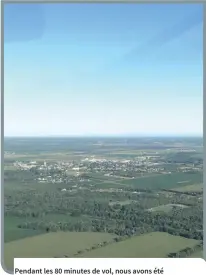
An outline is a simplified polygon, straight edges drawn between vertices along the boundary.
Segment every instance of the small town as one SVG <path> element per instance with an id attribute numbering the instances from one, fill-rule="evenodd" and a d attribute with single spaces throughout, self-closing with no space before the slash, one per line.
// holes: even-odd
<path id="1" fill-rule="evenodd" d="M 73 181 L 78 182 L 89 182 L 91 178 L 95 175 L 101 175 L 105 177 L 124 179 L 133 179 L 137 177 L 142 177 L 146 175 L 155 174 L 170 174 L 171 172 L 167 167 L 168 163 L 160 160 L 160 156 L 141 156 L 134 159 L 125 159 L 123 160 L 119 159 L 115 159 L 95 158 L 95 155 L 90 157 L 84 158 L 78 161 L 72 161 L 68 162 L 60 161 L 56 162 L 46 161 L 36 162 L 38 161 L 29 161 L 27 162 L 17 161 L 13 163 L 14 167 L 20 170 L 26 170 L 34 172 L 38 177 L 35 179 L 40 182 L 55 183 L 69 182 Z M 175 167 L 172 172 L 195 172 L 202 171 L 203 167 L 203 163 L 198 163 L 184 164 L 180 164 Z"/>

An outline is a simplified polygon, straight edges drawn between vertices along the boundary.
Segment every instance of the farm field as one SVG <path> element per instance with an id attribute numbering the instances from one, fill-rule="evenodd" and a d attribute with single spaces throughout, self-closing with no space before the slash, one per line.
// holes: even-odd
<path id="1" fill-rule="evenodd" d="M 174 191 L 185 192 L 198 192 L 203 191 L 203 184 L 201 183 L 197 183 L 197 184 L 182 186 L 184 187 L 177 187 L 173 189 Z"/>
<path id="2" fill-rule="evenodd" d="M 201 251 L 197 251 L 193 253 L 193 254 L 188 257 L 189 258 L 203 258 L 203 250 L 199 250 Z"/>
<path id="3" fill-rule="evenodd" d="M 35 230 L 31 228 L 27 229 L 19 228 L 19 225 L 22 224 L 29 222 L 38 222 L 38 218 L 28 218 L 11 216 L 6 216 L 4 219 L 4 231 L 5 229 L 4 239 L 5 243 L 16 240 L 45 233 L 46 231 L 47 230 L 35 229 Z M 79 221 L 83 222 L 88 220 L 90 218 L 86 216 L 76 217 L 72 217 L 69 213 L 67 214 L 49 214 L 42 218 L 41 221 L 45 223 L 54 223 L 70 221 L 72 223 L 78 222 Z"/>
<path id="4" fill-rule="evenodd" d="M 203 173 L 198 172 L 193 174 L 191 173 L 178 172 L 180 173 L 165 174 L 161 174 L 156 176 L 139 178 L 136 179 L 124 180 L 120 183 L 122 183 L 126 185 L 134 186 L 137 188 L 160 189 L 169 189 L 176 188 L 178 185 L 178 188 L 186 186 L 195 184 L 203 181 Z"/>
<path id="5" fill-rule="evenodd" d="M 13 241 L 5 244 L 4 251 L 4 260 L 5 266 L 9 269 L 13 268 L 13 260 L 15 257 L 24 258 L 43 258 L 58 257 L 71 256 L 80 251 L 86 249 L 103 242 L 109 242 L 114 239 L 115 235 L 110 234 L 106 233 L 86 232 L 82 233 L 72 232 L 58 232 L 54 233 L 43 234 L 38 236 L 30 237 L 19 240 Z"/>
<path id="6" fill-rule="evenodd" d="M 4 239 L 5 243 L 16 240 L 24 238 L 41 234 L 45 232 L 46 231 L 40 230 L 26 229 L 22 229 L 18 228 L 18 224 L 22 223 L 20 222 L 25 222 L 25 220 L 24 218 L 16 217 L 5 217 L 4 220 Z"/>
<path id="7" fill-rule="evenodd" d="M 135 237 L 133 237 L 127 240 L 111 244 L 107 246 L 83 253 L 80 257 L 89 258 L 95 257 L 98 258 L 155 258 L 166 258 L 168 254 L 172 252 L 176 252 L 187 247 L 191 247 L 199 243 L 197 240 L 182 238 L 184 237 L 174 236 L 167 233 L 159 232 L 150 233 Z"/>

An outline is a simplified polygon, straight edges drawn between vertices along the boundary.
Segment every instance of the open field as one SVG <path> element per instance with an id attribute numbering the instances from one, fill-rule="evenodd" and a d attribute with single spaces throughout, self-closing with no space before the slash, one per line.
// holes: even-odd
<path id="1" fill-rule="evenodd" d="M 115 236 L 107 233 L 102 233 L 88 232 L 84 233 L 70 232 L 58 232 L 56 233 L 52 233 L 44 234 L 37 236 L 27 238 L 20 240 L 10 242 L 5 244 L 4 254 L 4 258 L 5 266 L 10 269 L 13 268 L 13 260 L 15 257 L 24 258 L 40 258 L 61 257 L 72 255 L 80 251 L 106 241 L 107 242 L 112 241 Z"/>
<path id="2" fill-rule="evenodd" d="M 5 243 L 21 239 L 28 237 L 37 235 L 41 234 L 45 234 L 46 230 L 37 230 L 31 229 L 33 228 L 27 229 L 19 228 L 18 225 L 23 224 L 27 222 L 34 222 L 38 223 L 38 218 L 27 217 L 27 218 L 23 217 L 7 216 L 4 219 L 4 226 L 5 232 L 4 237 Z M 71 216 L 69 212 L 66 214 L 59 214 L 61 213 L 55 214 L 48 214 L 41 218 L 41 221 L 45 223 L 57 223 L 61 222 L 63 223 L 68 222 L 72 223 L 79 222 L 86 222 L 86 221 L 91 218 L 85 215 L 81 215 L 77 217 L 73 216 Z"/>
<path id="3" fill-rule="evenodd" d="M 184 208 L 188 208 L 189 207 L 185 205 L 175 204 L 168 204 L 166 205 L 162 205 L 148 209 L 148 211 L 153 212 L 163 212 L 167 213 L 171 211 L 172 211 L 173 208 L 180 208 L 180 209 Z"/>
<path id="4" fill-rule="evenodd" d="M 4 171 L 16 171 L 17 169 L 15 166 L 11 165 L 5 165 L 4 167 Z"/>
<path id="5" fill-rule="evenodd" d="M 11 155 L 4 157 L 5 161 L 5 162 L 16 161 L 48 161 L 55 162 L 59 160 L 60 161 L 67 161 L 77 159 L 79 159 L 79 156 L 74 153 L 68 154 L 70 153 L 55 153 L 57 154 L 51 153 L 47 153 L 49 154 L 21 154 Z"/>
<path id="6" fill-rule="evenodd" d="M 23 217 L 4 217 L 4 237 L 5 243 L 16 240 L 32 236 L 38 235 L 46 232 L 42 230 L 25 229 L 22 229 L 18 228 L 18 224 L 22 223 L 20 222 L 24 222 L 27 220 Z"/>
<path id="7" fill-rule="evenodd" d="M 203 184 L 201 183 L 196 183 L 198 184 L 184 186 L 182 187 L 177 187 L 173 189 L 174 191 L 185 192 L 198 192 L 203 191 Z"/>
<path id="8" fill-rule="evenodd" d="M 5 238 L 5 243 L 16 240 L 21 239 L 38 235 L 45 233 L 45 231 L 28 229 L 12 228 L 13 227 L 9 228 L 8 227 L 5 229 L 5 233 L 4 240 Z"/>
<path id="9" fill-rule="evenodd" d="M 101 173 L 94 173 L 88 172 L 90 173 L 86 173 L 87 177 L 89 177 L 91 182 L 91 180 L 93 181 L 100 182 L 98 183 L 102 182 L 107 181 L 105 182 L 110 181 L 118 181 L 119 178 L 117 177 L 118 178 L 109 175 L 105 175 Z"/>
<path id="10" fill-rule="evenodd" d="M 114 182 L 116 181 L 103 181 L 105 182 L 96 183 L 95 187 L 96 186 L 98 188 L 102 189 L 106 189 L 110 188 L 119 189 L 119 188 L 121 189 L 122 187 L 126 187 L 125 184 L 118 181 Z"/>
<path id="11" fill-rule="evenodd" d="M 80 257 L 89 258 L 95 257 L 98 258 L 166 258 L 168 254 L 172 252 L 176 252 L 187 247 L 191 247 L 199 243 L 197 240 L 187 239 L 182 237 L 170 235 L 170 234 L 159 232 L 155 232 L 146 234 L 128 239 L 117 243 L 113 243 L 107 246 L 83 253 Z"/>
<path id="12" fill-rule="evenodd" d="M 178 172 L 180 173 L 165 174 L 161 174 L 157 176 L 139 178 L 135 179 L 127 180 L 122 181 L 121 184 L 124 184 L 134 186 L 138 188 L 159 189 L 169 189 L 178 187 L 182 187 L 195 184 L 198 182 L 202 182 L 203 180 L 203 175 L 201 172 L 195 173 L 188 173 Z"/>
<path id="13" fill-rule="evenodd" d="M 131 200 L 130 200 L 127 200 L 123 201 L 113 201 L 108 204 L 112 206 L 115 205 L 119 205 L 123 206 L 124 205 L 128 205 L 136 202 Z"/>
<path id="14" fill-rule="evenodd" d="M 203 250 L 199 250 L 201 251 L 197 251 L 193 253 L 193 254 L 188 257 L 189 258 L 203 258 Z"/>

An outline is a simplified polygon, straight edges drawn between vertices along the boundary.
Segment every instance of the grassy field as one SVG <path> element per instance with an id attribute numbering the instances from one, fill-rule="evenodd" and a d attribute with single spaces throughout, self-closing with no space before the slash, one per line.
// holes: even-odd
<path id="1" fill-rule="evenodd" d="M 29 229 L 21 229 L 17 227 L 21 222 L 25 222 L 25 218 L 15 217 L 5 217 L 4 220 L 4 237 L 5 243 L 16 240 L 21 239 L 27 237 L 38 235 L 44 233 L 45 233 L 45 231 Z"/>
<path id="2" fill-rule="evenodd" d="M 45 230 L 40 230 L 26 229 L 18 228 L 18 225 L 29 221 L 34 222 L 40 220 L 37 218 L 29 218 L 21 217 L 9 216 L 5 216 L 4 221 L 4 239 L 6 243 L 24 238 L 41 234 L 45 234 Z M 66 222 L 70 221 L 71 223 L 74 222 L 74 223 L 78 221 L 85 222 L 89 219 L 91 218 L 89 216 L 83 215 L 77 217 L 69 215 L 71 214 L 70 213 L 64 214 L 57 213 L 59 214 L 50 214 L 46 215 L 40 219 L 44 222 L 55 222 L 53 223 L 62 222 Z"/>
<path id="3" fill-rule="evenodd" d="M 106 181 L 102 183 L 96 183 L 95 186 L 96 188 L 103 189 L 113 188 L 116 189 L 120 189 L 126 186 L 125 185 L 125 184 L 122 183 L 117 181 L 116 182 L 114 181 Z"/>
<path id="4" fill-rule="evenodd" d="M 196 192 L 203 191 L 203 184 L 201 183 L 196 183 L 198 184 L 191 185 L 180 187 L 174 188 L 173 190 L 181 192 Z"/>
<path id="5" fill-rule="evenodd" d="M 72 255 L 76 253 L 81 250 L 92 247 L 93 245 L 101 243 L 105 241 L 110 241 L 116 236 L 106 233 L 100 233 L 88 232 L 84 233 L 70 232 L 59 232 L 53 233 L 44 234 L 37 236 L 26 238 L 19 240 L 13 241 L 5 244 L 4 251 L 4 260 L 5 266 L 9 269 L 13 268 L 13 260 L 15 257 L 24 258 L 30 258 L 61 257 Z"/>
<path id="6" fill-rule="evenodd" d="M 156 189 L 170 189 L 178 187 L 183 187 L 199 183 L 203 181 L 203 174 L 199 172 L 200 173 L 184 173 L 178 172 L 180 173 L 165 174 L 155 175 L 157 176 L 146 177 L 128 180 L 124 180 L 120 182 L 122 183 L 129 186 L 133 186 L 141 188 Z"/>
<path id="7" fill-rule="evenodd" d="M 18 168 L 12 165 L 7 165 L 5 166 L 4 167 L 4 171 L 16 171 L 17 169 Z"/>
<path id="8" fill-rule="evenodd" d="M 112 181 L 118 181 L 118 178 L 116 178 L 112 176 L 105 176 L 104 174 L 97 172 L 99 173 L 92 172 L 94 173 L 90 172 L 87 172 L 86 174 L 90 179 L 91 180 L 97 183 L 99 182 L 100 183 L 106 181 L 106 182 L 111 180 Z"/>
<path id="9" fill-rule="evenodd" d="M 167 254 L 171 252 L 176 252 L 187 247 L 191 247 L 199 243 L 198 241 L 177 236 L 174 236 L 166 233 L 158 232 L 154 232 L 152 233 L 146 234 L 129 239 L 124 241 L 111 244 L 107 246 L 83 253 L 80 257 L 89 258 L 95 257 L 98 258 L 154 258 L 152 257 L 161 258 L 166 258 Z"/>
<path id="10" fill-rule="evenodd" d="M 109 205 L 113 206 L 114 205 L 122 205 L 120 206 L 131 204 L 136 202 L 131 200 L 130 200 L 127 200 L 123 201 L 115 201 L 109 202 Z"/>
<path id="11" fill-rule="evenodd" d="M 199 251 L 197 251 L 193 253 L 193 254 L 188 257 L 190 258 L 203 258 L 203 251 L 201 250 Z"/>
<path id="12" fill-rule="evenodd" d="M 67 151 L 68 152 L 60 153 L 62 152 L 58 152 L 52 153 L 54 152 L 40 153 L 28 153 L 22 154 L 8 155 L 4 156 L 5 163 L 9 162 L 7 161 L 13 161 L 11 162 L 18 161 L 41 161 L 41 162 L 45 160 L 46 161 L 55 161 L 55 162 L 59 160 L 61 161 L 66 160 L 79 159 L 79 158 L 78 154 L 76 157 L 75 152 L 71 152 Z"/>
<path id="13" fill-rule="evenodd" d="M 181 209 L 182 208 L 187 208 L 189 207 L 185 205 L 175 204 L 168 204 L 166 205 L 162 205 L 155 207 L 154 207 L 150 209 L 148 209 L 148 211 L 153 212 L 162 212 L 167 213 L 171 211 L 174 207 L 177 207 Z"/>
<path id="14" fill-rule="evenodd" d="M 86 249 L 105 241 L 112 241 L 115 236 L 107 233 L 94 233 L 60 232 L 55 233 L 50 233 L 37 236 L 29 237 L 23 239 L 10 242 L 5 244 L 4 251 L 4 262 L 7 269 L 11 270 L 13 267 L 13 260 L 15 257 L 26 258 L 33 258 L 58 257 L 71 256 L 78 252 Z M 110 244 L 104 247 L 98 248 L 82 254 L 78 257 L 89 258 L 97 258 L 101 257 L 112 258 L 118 257 L 127 258 L 151 258 L 155 257 L 160 258 L 165 258 L 169 252 L 176 252 L 186 247 L 191 247 L 197 244 L 198 241 L 170 235 L 166 233 L 155 232 L 146 234 L 123 241 Z M 193 254 L 191 257 L 201 257 L 201 251 Z"/>

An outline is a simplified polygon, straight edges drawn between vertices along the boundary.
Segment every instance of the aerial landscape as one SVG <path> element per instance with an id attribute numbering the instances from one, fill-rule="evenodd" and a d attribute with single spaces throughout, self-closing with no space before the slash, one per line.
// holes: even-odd
<path id="1" fill-rule="evenodd" d="M 4 47 L 5 54 L 4 121 L 4 233 L 4 267 L 12 271 L 14 258 L 203 258 L 203 137 L 202 130 L 203 104 L 202 85 L 203 81 L 202 62 L 202 5 L 148 4 L 142 5 L 128 4 L 30 4 L 9 4 L 5 6 Z"/>
<path id="2" fill-rule="evenodd" d="M 5 138 L 5 218 L 4 222 L 5 230 L 5 256 L 11 266 L 11 257 L 181 257 L 200 256 L 202 252 L 203 228 L 203 173 L 202 138 L 196 138 L 29 138 Z"/>

